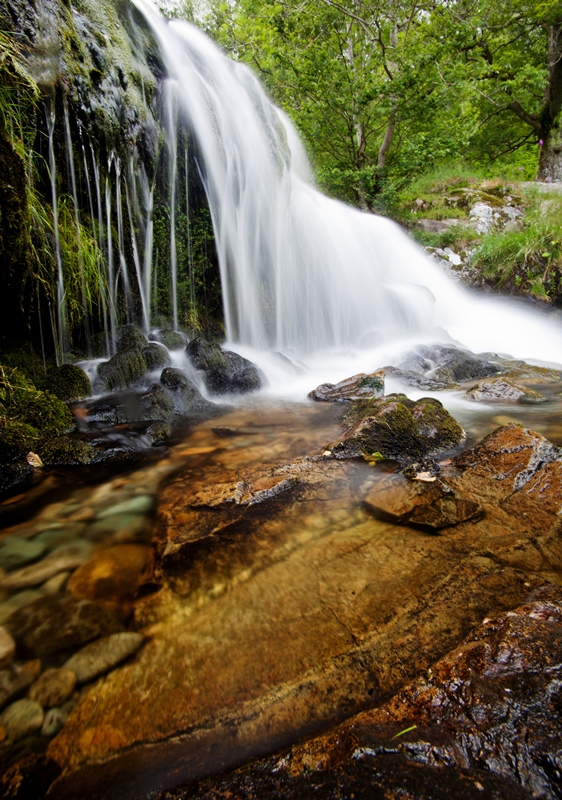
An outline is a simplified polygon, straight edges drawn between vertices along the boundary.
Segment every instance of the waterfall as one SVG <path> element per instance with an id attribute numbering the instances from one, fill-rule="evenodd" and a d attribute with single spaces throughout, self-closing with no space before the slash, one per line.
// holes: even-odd
<path id="1" fill-rule="evenodd" d="M 62 255 L 60 241 L 58 199 L 56 177 L 56 166 L 54 144 L 55 120 L 55 113 L 53 108 L 47 108 L 46 117 L 48 136 L 48 171 L 50 184 L 53 215 L 53 230 L 55 246 L 55 253 L 57 272 L 56 297 L 56 325 L 53 325 L 55 336 L 57 365 L 61 364 L 68 349 L 68 334 L 67 311 Z"/>
<path id="2" fill-rule="evenodd" d="M 310 181 L 310 167 L 292 123 L 269 100 L 255 76 L 246 66 L 230 61 L 200 30 L 185 22 L 164 20 L 143 0 L 133 0 L 150 25 L 161 50 L 176 105 L 178 125 L 185 125 L 196 139 L 202 160 L 201 170 L 211 212 L 221 272 L 227 337 L 241 352 L 280 351 L 312 362 L 319 354 L 340 353 L 340 378 L 362 361 L 375 368 L 406 342 L 425 340 L 455 341 L 475 351 L 491 350 L 559 362 L 562 351 L 562 336 L 559 322 L 505 300 L 478 297 L 456 284 L 416 246 L 398 226 L 390 220 L 356 210 L 321 194 Z"/>

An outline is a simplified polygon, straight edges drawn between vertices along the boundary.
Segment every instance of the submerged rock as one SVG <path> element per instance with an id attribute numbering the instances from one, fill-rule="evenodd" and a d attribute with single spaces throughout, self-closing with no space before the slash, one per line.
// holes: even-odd
<path id="1" fill-rule="evenodd" d="M 57 669 L 47 669 L 35 682 L 32 686 L 28 694 L 29 699 L 36 702 L 44 708 L 48 708 L 61 705 L 69 698 L 74 690 L 76 683 L 76 674 L 71 670 L 65 667 Z"/>
<path id="2" fill-rule="evenodd" d="M 451 527 L 463 522 L 483 516 L 483 510 L 478 503 L 464 496 L 450 487 L 442 480 L 435 478 L 429 483 L 418 480 L 410 480 L 399 474 L 394 474 L 376 484 L 367 494 L 364 501 L 368 508 L 378 517 L 395 523 L 436 530 Z"/>
<path id="3" fill-rule="evenodd" d="M 13 741 L 17 741 L 23 738 L 39 731 L 43 724 L 44 718 L 44 714 L 43 710 L 39 704 L 30 700 L 25 699 L 17 701 L 7 708 L 0 716 L 0 725 L 6 729 L 9 738 Z"/>
<path id="4" fill-rule="evenodd" d="M 114 616 L 99 606 L 86 600 L 78 600 L 68 595 L 52 595 L 38 600 L 17 611 L 8 619 L 6 624 L 22 651 L 32 656 L 42 657 L 80 646 L 94 639 L 122 630 L 122 625 Z"/>
<path id="5" fill-rule="evenodd" d="M 14 657 L 16 647 L 15 642 L 10 633 L 6 628 L 0 626 L 0 669 L 7 667 L 12 661 Z"/>
<path id="6" fill-rule="evenodd" d="M 45 715 L 44 721 L 41 730 L 41 736 L 51 738 L 58 734 L 68 719 L 69 714 L 66 710 L 59 708 L 51 708 Z"/>
<path id="7" fill-rule="evenodd" d="M 372 400 L 356 402 L 344 417 L 344 424 L 349 426 L 342 437 L 328 448 L 336 458 L 350 458 L 378 453 L 385 457 L 401 460 L 412 457 L 417 458 L 451 449 L 465 440 L 465 432 L 437 399 L 427 397 L 414 402 L 401 393 Z"/>
<path id="8" fill-rule="evenodd" d="M 99 640 L 85 647 L 77 653 L 66 663 L 65 668 L 74 672 L 78 683 L 86 683 L 109 671 L 136 653 L 143 643 L 143 635 L 133 632 L 122 632 Z"/>
<path id="9" fill-rule="evenodd" d="M 195 368 L 203 372 L 206 387 L 211 394 L 238 393 L 243 393 L 255 390 L 261 387 L 263 383 L 263 377 L 256 365 L 236 353 L 229 351 L 223 351 L 218 344 L 210 343 L 198 336 L 187 345 L 186 352 L 191 362 Z"/>
<path id="10" fill-rule="evenodd" d="M 322 384 L 308 394 L 309 398 L 316 400 L 331 402 L 347 402 L 380 397 L 384 395 L 384 381 L 385 373 L 383 369 L 379 371 L 368 375 L 364 373 L 358 374 L 342 381 L 337 384 Z"/>
<path id="11" fill-rule="evenodd" d="M 501 377 L 493 380 L 482 381 L 476 386 L 466 392 L 466 397 L 472 400 L 484 402 L 516 402 L 526 404 L 531 404 L 547 402 L 548 399 L 536 391 L 525 387 L 506 377 Z"/>
<path id="12" fill-rule="evenodd" d="M 8 570 L 23 566 L 27 564 L 38 560 L 45 552 L 47 546 L 40 541 L 30 541 L 22 539 L 13 539 L 4 544 L 0 549 L 0 567 Z"/>
<path id="13" fill-rule="evenodd" d="M 32 661 L 19 667 L 12 665 L 10 669 L 0 671 L 0 709 L 24 694 L 41 672 L 41 661 Z"/>

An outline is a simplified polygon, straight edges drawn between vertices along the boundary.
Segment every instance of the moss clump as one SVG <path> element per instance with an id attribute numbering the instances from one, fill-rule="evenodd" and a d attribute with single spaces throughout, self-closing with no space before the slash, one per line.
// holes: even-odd
<path id="1" fill-rule="evenodd" d="M 108 390 L 122 389 L 130 387 L 139 382 L 147 371 L 147 363 L 141 350 L 137 348 L 130 348 L 117 353 L 108 361 L 100 365 L 98 372 L 99 377 L 103 380 Z"/>
<path id="2" fill-rule="evenodd" d="M 117 350 L 120 351 L 131 349 L 139 349 L 141 350 L 147 347 L 148 343 L 146 337 L 135 327 L 131 325 L 121 327 L 117 343 Z"/>
<path id="3" fill-rule="evenodd" d="M 52 436 L 66 432 L 73 427 L 73 417 L 67 406 L 57 397 L 48 391 L 40 391 L 33 384 L 18 368 L 6 368 L 0 366 L 0 416 L 3 420 L 5 425 L 9 422 L 24 423 L 31 426 L 43 435 Z"/>
<path id="4" fill-rule="evenodd" d="M 63 436 L 55 438 L 48 439 L 41 443 L 38 449 L 40 456 L 46 466 L 70 466 L 83 465 L 91 463 L 96 452 L 94 448 L 83 441 L 71 439 L 68 437 Z"/>
<path id="5" fill-rule="evenodd" d="M 92 391 L 90 380 L 85 372 L 80 367 L 70 364 L 66 364 L 59 367 L 55 367 L 48 372 L 46 380 L 46 388 L 63 401 L 68 402 L 87 398 L 91 395 Z"/>
<path id="6" fill-rule="evenodd" d="M 14 463 L 24 461 L 28 452 L 33 449 L 38 437 L 38 431 L 32 427 L 23 423 L 13 422 L 6 422 L 4 426 L 0 429 L 0 463 Z"/>
<path id="7" fill-rule="evenodd" d="M 160 342 L 166 346 L 169 350 L 180 349 L 185 347 L 187 343 L 187 338 L 184 333 L 168 329 L 163 329 L 158 332 L 155 338 Z"/>

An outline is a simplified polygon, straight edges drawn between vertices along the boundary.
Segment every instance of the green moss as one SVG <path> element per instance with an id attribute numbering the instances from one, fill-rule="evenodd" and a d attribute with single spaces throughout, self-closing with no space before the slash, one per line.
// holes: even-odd
<path id="1" fill-rule="evenodd" d="M 25 461 L 26 454 L 36 445 L 38 435 L 38 431 L 31 426 L 24 423 L 12 422 L 7 422 L 0 429 L 0 463 L 12 463 Z"/>
<path id="2" fill-rule="evenodd" d="M 57 397 L 49 392 L 38 390 L 28 378 L 17 368 L 0 367 L 0 417 L 5 422 L 15 422 L 24 423 L 33 427 L 43 435 L 58 435 L 71 429 L 73 425 L 73 417 L 67 406 Z"/>
<path id="3" fill-rule="evenodd" d="M 139 382 L 147 371 L 147 365 L 143 354 L 141 350 L 137 348 L 131 348 L 117 353 L 107 362 L 101 364 L 98 370 L 99 376 L 110 390 L 127 388 Z"/>
<path id="4" fill-rule="evenodd" d="M 38 447 L 38 453 L 46 466 L 72 466 L 89 464 L 93 459 L 96 452 L 94 448 L 83 441 L 71 439 L 65 436 L 44 440 Z"/>
<path id="5" fill-rule="evenodd" d="M 60 399 L 66 402 L 83 399 L 89 397 L 92 391 L 90 381 L 86 373 L 76 365 L 66 364 L 59 367 L 55 367 L 48 372 L 46 380 L 46 388 L 54 394 Z"/>

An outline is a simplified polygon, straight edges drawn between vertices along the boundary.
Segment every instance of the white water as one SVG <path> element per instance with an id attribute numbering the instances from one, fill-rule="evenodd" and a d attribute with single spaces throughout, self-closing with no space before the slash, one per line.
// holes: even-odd
<path id="1" fill-rule="evenodd" d="M 210 205 L 220 264 L 229 345 L 258 362 L 269 377 L 272 391 L 288 391 L 314 384 L 314 375 L 321 380 L 337 380 L 360 370 L 370 370 L 394 362 L 410 344 L 422 341 L 453 341 L 475 352 L 491 351 L 548 362 L 562 362 L 562 325 L 558 319 L 548 319 L 508 301 L 480 298 L 459 287 L 390 220 L 355 210 L 323 195 L 310 183 L 310 169 L 299 138 L 286 116 L 271 104 L 254 75 L 245 66 L 229 61 L 201 31 L 185 22 L 166 22 L 142 0 L 134 0 L 150 24 L 159 43 L 178 110 L 178 124 L 188 124 L 197 139 L 203 162 L 201 166 Z M 275 354 L 276 350 L 303 364 L 308 377 L 302 378 Z"/>

